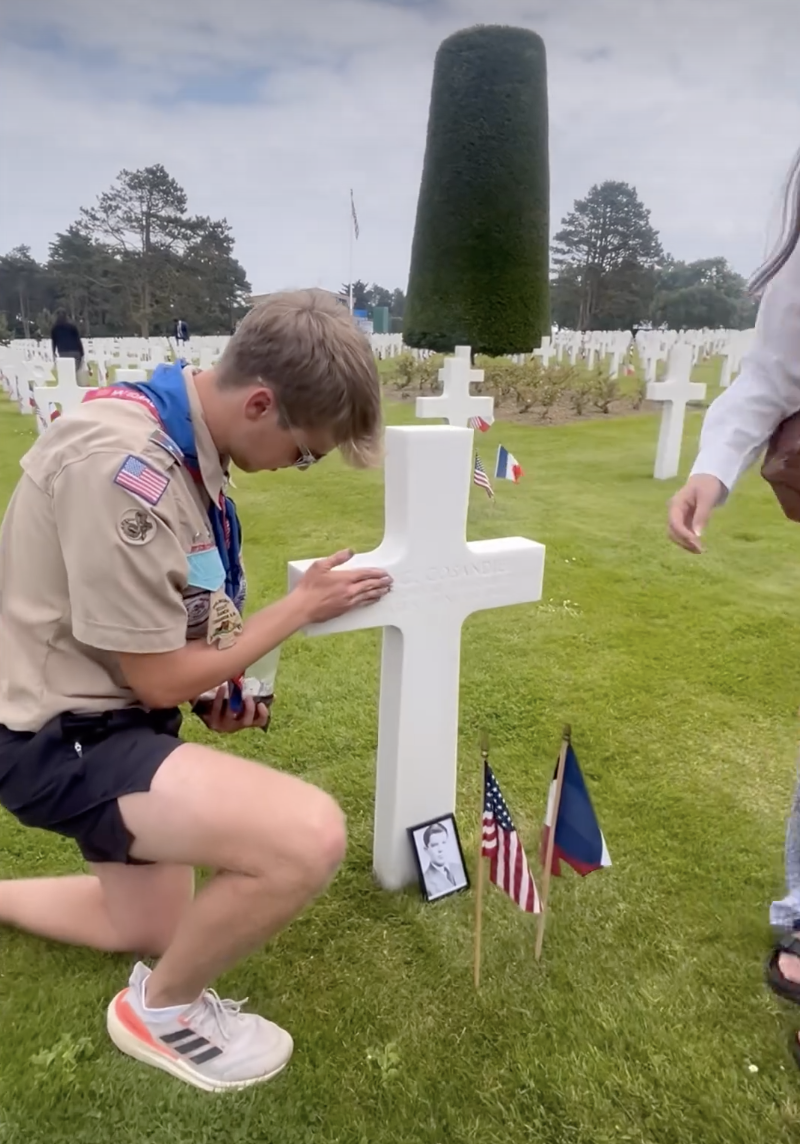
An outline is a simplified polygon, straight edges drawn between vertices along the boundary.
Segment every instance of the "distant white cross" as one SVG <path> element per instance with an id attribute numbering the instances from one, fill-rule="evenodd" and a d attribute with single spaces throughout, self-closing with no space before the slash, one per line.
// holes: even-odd
<path id="1" fill-rule="evenodd" d="M 677 343 L 670 349 L 667 359 L 667 367 L 664 380 L 650 382 L 647 386 L 646 395 L 648 400 L 663 403 L 662 413 L 654 471 L 654 479 L 665 480 L 670 479 L 677 475 L 679 469 L 682 440 L 687 402 L 702 401 L 706 394 L 706 385 L 690 381 L 694 352 L 693 347 L 686 343 Z"/>
<path id="2" fill-rule="evenodd" d="M 533 351 L 533 357 L 540 359 L 542 364 L 543 368 L 547 369 L 551 358 L 555 356 L 556 352 L 555 348 L 551 345 L 551 337 L 545 335 L 541 340 L 540 348 Z"/>
<path id="3" fill-rule="evenodd" d="M 479 417 L 490 424 L 493 420 L 494 399 L 490 396 L 479 396 L 470 394 L 470 384 L 484 380 L 484 370 L 471 369 L 470 348 L 458 346 L 455 352 L 456 356 L 445 358 L 444 367 L 439 370 L 439 379 L 443 384 L 442 395 L 427 397 L 418 397 L 416 403 L 416 417 L 421 418 L 444 418 L 452 427 L 468 427 L 470 418 Z"/>
<path id="4" fill-rule="evenodd" d="M 465 618 L 477 611 L 541 599 L 545 552 L 543 545 L 521 537 L 467 542 L 466 529 L 474 435 L 470 429 L 439 426 L 391 427 L 386 430 L 385 535 L 377 550 L 356 556 L 344 567 L 377 567 L 386 569 L 394 578 L 393 590 L 380 602 L 327 623 L 308 627 L 308 635 L 323 635 L 383 626 L 373 857 L 375 874 L 383 887 L 394 890 L 415 880 L 415 868 L 406 828 L 455 811 L 456 788 L 461 630 Z M 312 561 L 291 562 L 288 583 L 293 588 Z M 520 624 L 530 617 L 520 614 Z"/>
<path id="5" fill-rule="evenodd" d="M 148 381 L 148 374 L 146 369 L 142 367 L 135 368 L 117 368 L 114 375 L 114 383 L 139 383 Z"/>
<path id="6" fill-rule="evenodd" d="M 51 419 L 51 404 L 59 407 L 62 414 L 69 414 L 80 406 L 87 389 L 77 386 L 75 363 L 74 358 L 59 358 L 55 361 L 57 381 L 55 385 L 39 385 L 33 387 L 33 396 L 39 419 L 40 432 L 50 426 Z"/>

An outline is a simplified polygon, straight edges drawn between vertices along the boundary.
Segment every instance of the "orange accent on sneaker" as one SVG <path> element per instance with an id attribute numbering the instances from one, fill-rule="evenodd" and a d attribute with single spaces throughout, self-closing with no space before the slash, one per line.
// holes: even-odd
<path id="1" fill-rule="evenodd" d="M 117 1017 L 130 1033 L 167 1057 L 174 1058 L 178 1055 L 155 1039 L 139 1016 L 135 1012 L 127 1000 L 128 988 L 118 995 L 115 1001 L 115 1009 Z"/>

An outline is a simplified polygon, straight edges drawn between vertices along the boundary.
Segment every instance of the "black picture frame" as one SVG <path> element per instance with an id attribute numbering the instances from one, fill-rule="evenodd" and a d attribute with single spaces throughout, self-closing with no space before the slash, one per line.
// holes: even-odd
<path id="1" fill-rule="evenodd" d="M 433 902 L 470 889 L 470 879 L 454 814 L 449 813 L 406 828 L 417 869 L 421 895 L 426 902 Z M 431 839 L 444 836 L 435 851 L 431 851 Z M 437 863 L 430 860 L 434 858 L 444 858 L 445 862 Z M 452 879 L 452 885 L 447 884 Z"/>

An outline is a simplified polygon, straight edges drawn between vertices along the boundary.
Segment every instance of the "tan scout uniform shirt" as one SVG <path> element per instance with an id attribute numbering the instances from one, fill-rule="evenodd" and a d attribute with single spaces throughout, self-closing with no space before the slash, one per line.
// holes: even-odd
<path id="1" fill-rule="evenodd" d="M 98 712 L 134 705 L 138 701 L 123 679 L 113 652 L 156 653 L 181 649 L 188 638 L 206 637 L 210 594 L 188 585 L 188 553 L 213 544 L 204 493 L 218 500 L 224 481 L 222 464 L 204 420 L 189 370 L 185 373 L 205 493 L 171 453 L 151 438 L 158 425 L 150 411 L 136 402 L 110 398 L 86 402 L 74 413 L 55 422 L 22 459 L 23 474 L 11 499 L 0 532 L 0 722 L 13 730 L 34 731 L 63 711 Z M 130 454 L 168 478 L 168 485 L 155 506 L 115 483 L 115 477 Z"/>

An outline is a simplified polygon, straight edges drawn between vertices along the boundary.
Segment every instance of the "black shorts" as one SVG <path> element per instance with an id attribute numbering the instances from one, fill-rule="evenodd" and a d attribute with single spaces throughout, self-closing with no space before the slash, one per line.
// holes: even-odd
<path id="1" fill-rule="evenodd" d="M 136 708 L 96 715 L 63 714 L 51 720 L 38 732 L 15 732 L 0 724 L 0 804 L 24 825 L 51 831 L 74 840 L 88 862 L 138 864 L 129 854 L 132 838 L 122 819 L 117 800 L 124 795 L 148 791 L 161 762 L 182 743 L 178 735 L 183 717 L 178 709 L 150 712 Z"/>

